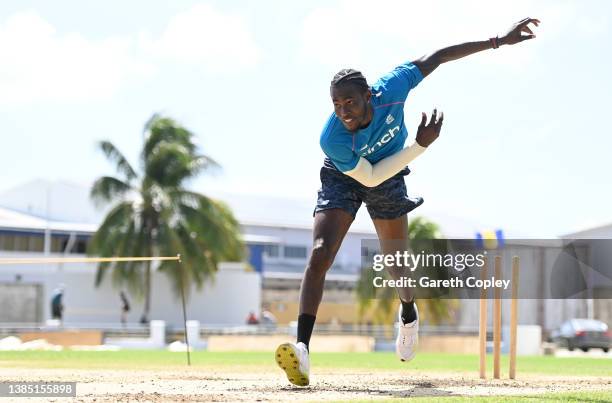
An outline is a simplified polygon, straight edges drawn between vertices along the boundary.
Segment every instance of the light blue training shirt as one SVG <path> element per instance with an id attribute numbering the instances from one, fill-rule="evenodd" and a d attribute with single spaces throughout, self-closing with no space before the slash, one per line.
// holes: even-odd
<path id="1" fill-rule="evenodd" d="M 333 112 L 322 131 L 320 139 L 321 148 L 337 169 L 343 172 L 347 172 L 355 168 L 359 160 L 359 157 L 363 157 L 373 164 L 403 149 L 408 134 L 404 121 L 404 104 L 409 93 L 423 78 L 422 74 L 415 64 L 408 62 L 397 67 L 392 71 L 382 77 L 371 86 L 372 95 L 371 102 L 373 109 L 373 115 L 371 123 L 367 127 L 354 132 L 348 131 L 337 116 Z"/>

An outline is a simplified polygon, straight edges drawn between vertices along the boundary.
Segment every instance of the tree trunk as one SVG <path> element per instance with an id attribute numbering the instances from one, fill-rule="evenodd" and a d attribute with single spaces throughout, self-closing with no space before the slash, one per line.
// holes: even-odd
<path id="1" fill-rule="evenodd" d="M 146 324 L 149 323 L 150 306 L 151 294 L 151 262 L 147 260 L 146 264 L 145 275 L 145 298 L 143 312 L 140 321 L 140 323 Z"/>

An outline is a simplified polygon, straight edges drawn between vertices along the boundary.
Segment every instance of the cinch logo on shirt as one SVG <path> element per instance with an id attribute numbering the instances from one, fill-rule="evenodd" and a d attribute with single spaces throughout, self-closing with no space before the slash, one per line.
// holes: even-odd
<path id="1" fill-rule="evenodd" d="M 399 125 L 388 130 L 381 138 L 378 142 L 377 142 L 365 152 L 361 154 L 362 157 L 371 154 L 376 151 L 385 144 L 389 142 L 398 133 L 400 129 Z"/>

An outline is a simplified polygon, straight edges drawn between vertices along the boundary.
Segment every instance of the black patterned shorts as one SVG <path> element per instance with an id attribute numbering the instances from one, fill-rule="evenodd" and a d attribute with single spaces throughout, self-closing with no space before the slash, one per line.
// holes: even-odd
<path id="1" fill-rule="evenodd" d="M 330 160 L 326 159 L 320 171 L 321 187 L 318 192 L 317 204 L 313 215 L 320 211 L 336 208 L 343 209 L 354 217 L 363 202 L 365 203 L 369 214 L 372 219 L 395 219 L 411 211 L 422 204 L 424 200 L 419 197 L 408 197 L 404 177 L 410 173 L 409 167 L 405 167 L 402 171 L 375 187 L 367 187 L 336 169 Z"/>

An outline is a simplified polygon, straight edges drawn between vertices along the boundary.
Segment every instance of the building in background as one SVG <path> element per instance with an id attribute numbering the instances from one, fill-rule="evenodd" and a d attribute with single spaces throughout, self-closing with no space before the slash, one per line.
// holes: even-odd
<path id="1" fill-rule="evenodd" d="M 297 290 L 312 243 L 312 206 L 296 201 L 237 195 L 209 195 L 228 202 L 241 224 L 242 236 L 247 248 L 248 261 L 241 265 L 223 263 L 214 279 L 201 290 L 192 289 L 188 309 L 190 318 L 204 323 L 223 324 L 241 324 L 249 311 L 260 312 L 264 305 L 282 324 L 295 319 L 297 312 Z M 0 257 L 55 257 L 84 255 L 90 238 L 105 215 L 105 209 L 97 210 L 89 198 L 89 187 L 81 185 L 37 180 L 0 193 Z M 14 265 L 0 266 L 0 300 L 7 309 L 0 313 L 0 322 L 43 322 L 52 316 L 47 301 L 60 282 L 65 285 L 65 322 L 69 324 L 120 324 L 121 308 L 120 289 L 112 287 L 107 277 L 99 288 L 94 287 L 96 264 L 45 264 L 21 266 Z M 328 277 L 331 290 L 326 298 L 341 300 L 339 311 L 329 304 L 330 320 L 342 310 L 351 310 L 350 317 L 355 316 L 353 299 L 349 298 L 360 269 L 361 239 L 376 236 L 367 226 L 372 224 L 358 220 L 347 237 Z M 171 326 L 180 324 L 182 319 L 179 300 L 172 292 L 166 279 L 161 273 L 154 273 L 153 280 L 151 319 L 165 319 Z M 128 322 L 137 323 L 143 302 L 131 295 L 132 305 Z"/>
<path id="2" fill-rule="evenodd" d="M 207 194 L 228 203 L 241 225 L 243 238 L 248 249 L 248 262 L 241 264 L 221 264 L 215 280 L 206 284 L 202 290 L 192 289 L 188 307 L 189 317 L 205 324 L 233 325 L 242 324 L 250 311 L 260 312 L 264 309 L 272 313 L 281 325 L 297 318 L 299 287 L 312 243 L 312 214 L 314 202 L 251 195 Z M 0 257 L 25 256 L 76 256 L 84 254 L 89 240 L 106 212 L 96 209 L 89 199 L 89 187 L 59 182 L 34 181 L 0 193 Z M 22 266 L 0 266 L 0 303 L 4 308 L 0 314 L 0 322 L 42 322 L 51 317 L 49 300 L 54 289 L 64 283 L 65 324 L 89 324 L 120 325 L 121 315 L 120 289 L 112 287 L 108 278 L 99 288 L 94 288 L 95 264 L 46 264 Z M 355 323 L 359 321 L 354 290 L 361 266 L 362 248 L 362 239 L 376 239 L 372 224 L 362 208 L 347 236 L 327 277 L 323 303 L 317 317 L 319 323 Z M 520 302 L 522 324 L 537 324 L 548 332 L 570 317 L 593 317 L 609 322 L 612 317 L 609 301 L 569 300 L 525 300 Z M 171 326 L 180 326 L 182 319 L 180 303 L 163 274 L 154 272 L 152 296 L 151 319 L 163 319 Z M 446 216 L 434 218 L 448 238 L 472 238 L 477 226 Z M 464 300 L 451 326 L 457 329 L 476 329 L 478 322 L 478 300 Z M 127 322 L 137 323 L 142 310 L 142 301 L 130 295 L 132 305 Z M 612 236 L 612 225 L 596 229 L 595 237 Z M 538 284 L 545 285 L 543 273 L 529 273 Z M 590 236 L 588 232 L 568 236 Z"/>

